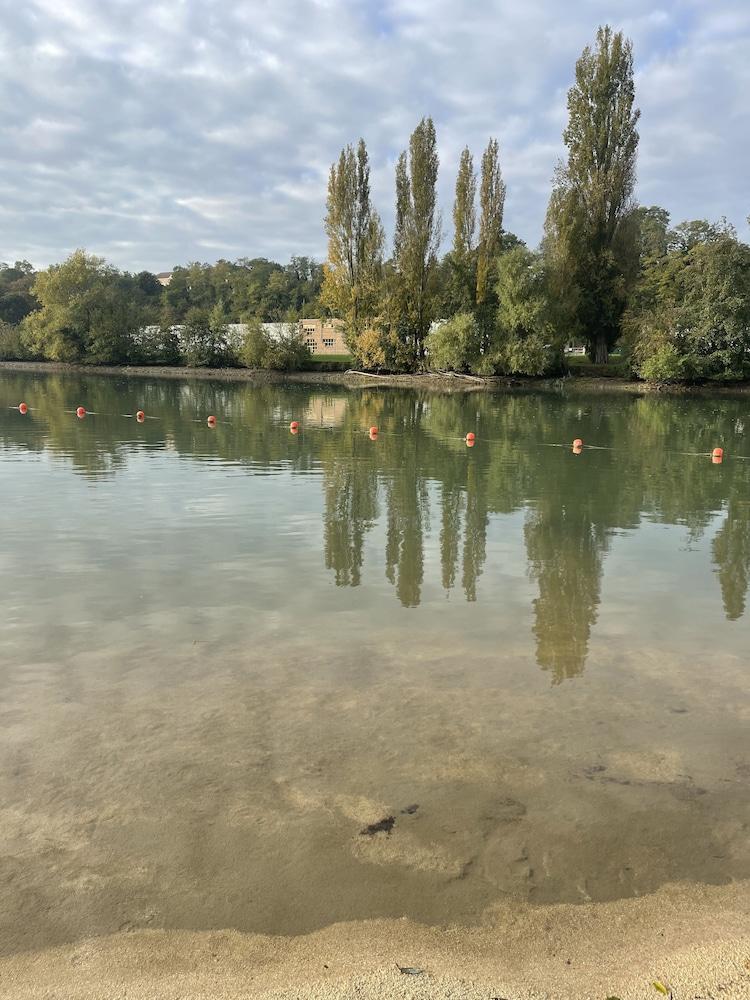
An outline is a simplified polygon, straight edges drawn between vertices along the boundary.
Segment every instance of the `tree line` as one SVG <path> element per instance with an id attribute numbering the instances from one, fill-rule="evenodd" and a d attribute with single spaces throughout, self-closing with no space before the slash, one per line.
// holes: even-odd
<path id="1" fill-rule="evenodd" d="M 12 267 L 0 263 L 0 358 L 14 360 L 35 359 L 91 363 L 182 364 L 197 366 L 247 365 L 275 368 L 303 367 L 310 355 L 292 333 L 297 319 L 321 314 L 322 266 L 308 257 L 293 257 L 287 266 L 261 258 L 217 262 L 212 265 L 196 262 L 175 268 L 166 287 L 149 271 L 132 274 L 118 270 L 101 258 L 77 249 L 67 260 L 37 273 L 27 261 L 16 262 Z M 280 322 L 290 327 L 284 336 L 272 340 L 262 332 L 261 322 Z M 247 337 L 236 342 L 227 334 L 228 326 L 240 323 L 249 326 Z"/>
<path id="2" fill-rule="evenodd" d="M 390 253 L 387 257 L 385 231 L 371 196 L 369 154 L 364 140 L 345 147 L 330 170 L 326 206 L 327 263 L 321 265 L 306 257 L 294 257 L 287 266 L 260 258 L 176 267 L 166 288 L 149 272 L 127 274 L 82 251 L 36 275 L 27 261 L 0 267 L 0 357 L 119 363 L 304 367 L 311 358 L 290 332 L 281 347 L 264 335 L 258 323 L 327 315 L 342 319 L 354 363 L 373 371 L 406 372 L 446 370 L 483 375 L 519 374 L 537 377 L 566 371 L 565 346 L 582 345 L 593 363 L 604 366 L 617 347 L 620 372 L 658 381 L 750 378 L 750 248 L 727 222 L 689 221 L 673 227 L 667 210 L 639 205 L 635 198 L 639 111 L 635 104 L 632 43 L 606 25 L 578 59 L 567 101 L 568 121 L 562 136 L 568 153 L 555 172 L 541 244 L 533 250 L 504 226 L 505 195 L 498 140 L 490 137 L 477 168 L 468 146 L 459 158 L 452 211 L 453 241 L 441 258 L 442 220 L 436 194 L 439 165 L 435 125 L 429 116 L 420 120 L 395 168 L 395 225 Z M 236 322 L 253 327 L 244 343 L 231 343 L 225 328 Z"/>
<path id="3" fill-rule="evenodd" d="M 440 261 L 441 221 L 436 201 L 438 158 L 434 123 L 427 117 L 419 122 L 396 165 L 395 188 L 396 219 L 391 257 L 385 259 L 383 226 L 370 197 L 368 152 L 364 141 L 346 147 L 330 169 L 325 226 L 329 244 L 321 297 L 331 312 L 344 320 L 351 351 L 364 367 L 387 370 L 449 369 L 465 373 L 542 375 L 565 370 L 564 346 L 582 344 L 591 361 L 602 366 L 617 345 L 631 374 L 661 381 L 750 377 L 750 250 L 728 223 L 688 222 L 671 228 L 669 214 L 659 206 L 641 207 L 635 198 L 639 111 L 635 105 L 632 42 L 605 25 L 578 59 L 567 101 L 568 122 L 563 134 L 568 158 L 556 168 L 541 245 L 533 251 L 504 227 L 505 188 L 496 138 L 489 139 L 477 174 L 471 149 L 463 149 L 458 167 L 453 208 L 453 244 Z"/>

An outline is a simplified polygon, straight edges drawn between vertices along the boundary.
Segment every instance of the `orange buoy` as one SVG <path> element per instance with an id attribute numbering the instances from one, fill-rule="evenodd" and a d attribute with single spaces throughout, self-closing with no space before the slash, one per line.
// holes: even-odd
<path id="1" fill-rule="evenodd" d="M 719 447 L 715 447 L 712 452 L 712 457 L 715 458 L 722 459 L 724 454 L 723 448 Z"/>
<path id="2" fill-rule="evenodd" d="M 79 406 L 78 408 L 77 406 L 76 413 L 77 417 L 83 419 L 86 415 L 86 410 L 83 406 Z"/>
<path id="3" fill-rule="evenodd" d="M 723 460 L 723 455 L 712 455 L 712 464 L 722 464 Z"/>
<path id="4" fill-rule="evenodd" d="M 297 433 L 299 430 L 299 422 L 295 420 L 290 423 L 290 431 L 293 433 Z"/>
<path id="5" fill-rule="evenodd" d="M 476 445 L 476 441 L 474 437 L 468 437 L 468 435 L 465 442 L 467 447 L 472 448 Z"/>
<path id="6" fill-rule="evenodd" d="M 582 448 L 583 446 L 583 440 L 579 438 L 575 438 L 573 442 L 573 448 Z"/>
<path id="7" fill-rule="evenodd" d="M 136 418 L 137 422 L 142 423 L 145 419 L 145 415 L 144 411 L 140 410 L 138 410 L 136 414 Z"/>
<path id="8" fill-rule="evenodd" d="M 370 435 L 377 435 L 379 431 L 378 427 L 376 426 L 370 426 L 369 431 Z"/>
<path id="9" fill-rule="evenodd" d="M 573 454 L 579 455 L 581 454 L 583 449 L 582 445 L 577 445 L 573 444 L 572 450 Z"/>
<path id="10" fill-rule="evenodd" d="M 28 406 L 25 402 L 21 402 L 18 407 L 19 412 L 23 415 L 27 414 L 28 410 Z"/>
<path id="11" fill-rule="evenodd" d="M 208 426 L 212 428 L 216 426 L 217 420 L 216 416 L 214 415 L 209 415 L 207 419 L 207 422 Z"/>
<path id="12" fill-rule="evenodd" d="M 466 438 L 465 438 L 467 443 L 470 442 L 474 443 L 476 439 L 476 437 L 475 433 L 470 431 L 466 434 Z"/>

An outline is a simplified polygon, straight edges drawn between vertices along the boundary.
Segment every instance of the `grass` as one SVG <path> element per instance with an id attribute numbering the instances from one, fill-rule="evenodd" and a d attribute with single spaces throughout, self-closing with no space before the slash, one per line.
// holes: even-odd
<path id="1" fill-rule="evenodd" d="M 349 355 L 343 354 L 313 354 L 310 361 L 314 364 L 317 364 L 331 362 L 351 364 L 353 362 L 353 358 Z"/>
<path id="2" fill-rule="evenodd" d="M 309 364 L 309 369 L 315 371 L 325 371 L 336 372 L 345 371 L 352 367 L 353 359 L 350 355 L 344 355 L 322 354 L 318 355 L 312 354 Z"/>
<path id="3" fill-rule="evenodd" d="M 619 356 L 613 354 L 609 364 L 592 364 L 586 355 L 571 355 L 566 359 L 572 375 L 586 376 L 602 378 L 632 378 L 631 371 L 627 362 L 622 360 Z"/>

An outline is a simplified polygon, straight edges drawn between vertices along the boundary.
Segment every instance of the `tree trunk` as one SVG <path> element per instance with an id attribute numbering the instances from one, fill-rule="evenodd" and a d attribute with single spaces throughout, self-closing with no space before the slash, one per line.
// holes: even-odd
<path id="1" fill-rule="evenodd" d="M 600 334 L 594 339 L 592 347 L 591 359 L 594 364 L 601 365 L 605 365 L 608 363 L 609 353 L 606 339 L 604 335 Z"/>

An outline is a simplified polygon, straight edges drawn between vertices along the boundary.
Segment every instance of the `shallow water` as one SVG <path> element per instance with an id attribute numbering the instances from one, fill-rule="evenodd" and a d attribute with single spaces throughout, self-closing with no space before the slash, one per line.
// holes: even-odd
<path id="1" fill-rule="evenodd" d="M 719 883 L 750 875 L 747 665 L 750 634 L 750 427 L 746 401 L 596 395 L 469 394 L 269 386 L 0 374 L 0 486 L 3 496 L 0 615 L 0 952 L 137 927 L 303 932 L 337 920 L 406 915 L 431 924 L 476 923 L 502 900 L 595 901 L 644 894 L 671 880 Z M 386 817 L 396 820 L 389 831 L 361 832 Z M 728 457 L 716 466 L 706 454 L 719 443 Z M 578 435 L 587 443 L 579 456 L 568 445 Z M 80 403 L 94 413 L 79 421 L 73 412 Z"/>

